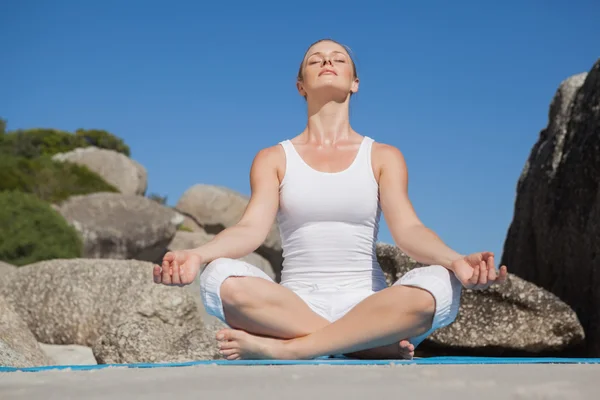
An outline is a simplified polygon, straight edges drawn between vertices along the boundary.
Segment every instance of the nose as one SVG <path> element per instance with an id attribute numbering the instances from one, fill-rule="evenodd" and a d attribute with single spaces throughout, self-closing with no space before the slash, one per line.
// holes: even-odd
<path id="1" fill-rule="evenodd" d="M 322 62 L 321 68 L 322 67 L 324 67 L 328 62 L 329 64 L 329 65 L 333 66 L 332 61 L 328 58 L 324 58 Z"/>

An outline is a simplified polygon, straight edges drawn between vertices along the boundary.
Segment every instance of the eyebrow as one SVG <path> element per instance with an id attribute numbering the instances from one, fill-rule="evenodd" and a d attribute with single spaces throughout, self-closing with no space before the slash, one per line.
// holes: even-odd
<path id="1" fill-rule="evenodd" d="M 318 51 L 316 52 L 315 52 L 306 57 L 307 59 L 313 56 L 314 55 L 318 55 L 316 54 L 322 55 L 323 53 L 319 51 Z M 334 53 L 338 53 L 343 55 L 346 56 L 346 54 L 344 52 L 335 50 L 331 52 Z"/>

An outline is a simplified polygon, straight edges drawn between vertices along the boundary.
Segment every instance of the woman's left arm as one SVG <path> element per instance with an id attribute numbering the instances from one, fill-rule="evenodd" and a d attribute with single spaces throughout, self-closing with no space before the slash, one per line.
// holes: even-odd
<path id="1" fill-rule="evenodd" d="M 483 252 L 467 255 L 463 255 L 453 250 L 442 241 L 439 236 L 420 221 L 408 196 L 408 176 L 407 167 L 402 153 L 396 148 L 387 144 L 375 143 L 373 152 L 374 168 L 378 176 L 380 195 L 380 202 L 384 216 L 395 243 L 403 252 L 418 262 L 429 265 L 441 265 L 454 272 L 466 287 L 484 288 L 496 280 L 496 273 L 493 261 L 494 255 L 490 252 Z M 506 276 L 506 267 L 502 267 L 498 279 L 502 282 Z"/>

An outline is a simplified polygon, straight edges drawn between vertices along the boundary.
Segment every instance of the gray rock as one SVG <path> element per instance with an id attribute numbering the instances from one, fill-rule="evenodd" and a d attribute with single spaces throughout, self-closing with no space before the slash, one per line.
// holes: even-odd
<path id="1" fill-rule="evenodd" d="M 210 330 L 204 331 L 204 324 L 194 295 L 184 288 L 153 284 L 151 263 L 133 260 L 81 259 L 43 261 L 21 267 L 11 277 L 10 284 L 0 284 L 0 295 L 4 295 L 27 324 L 39 342 L 51 344 L 90 346 L 98 363 L 111 362 L 173 361 L 182 359 L 188 356 L 193 358 L 213 356 L 216 348 Z"/>
<path id="2" fill-rule="evenodd" d="M 215 339 L 208 337 L 204 325 L 194 298 L 191 293 L 181 288 L 153 284 L 132 286 L 119 300 L 115 306 L 116 310 L 107 325 L 107 331 L 97 340 L 92 349 L 99 363 L 172 362 L 190 361 L 200 359 L 212 359 L 219 354 Z"/>
<path id="3" fill-rule="evenodd" d="M 64 218 L 81 234 L 84 240 L 83 258 L 129 259 L 155 261 L 164 255 L 164 250 L 174 237 L 178 226 L 183 222 L 183 216 L 173 210 L 147 198 L 139 196 L 114 193 L 96 193 L 87 195 L 74 196 L 60 204 L 59 211 Z"/>
<path id="4" fill-rule="evenodd" d="M 27 324 L 39 342 L 50 344 L 76 344 L 90 347 L 105 329 L 120 296 L 133 285 L 139 286 L 144 282 L 152 282 L 152 263 L 132 260 L 86 259 L 58 259 L 38 262 L 20 267 L 11 277 L 9 284 L 0 284 L 0 295 L 4 295 Z"/>
<path id="5" fill-rule="evenodd" d="M 575 311 L 585 331 L 586 343 L 581 349 L 581 354 L 592 357 L 600 356 L 600 243 L 600 188 L 600 59 L 589 72 L 575 75 L 561 83 L 551 103 L 548 124 L 541 132 L 531 152 L 518 183 L 513 218 L 508 231 L 501 262 L 507 265 L 511 272 L 555 294 Z"/>
<path id="6" fill-rule="evenodd" d="M 17 267 L 8 263 L 1 261 L 0 262 L 0 281 L 4 280 L 8 275 L 16 271 Z"/>
<path id="7" fill-rule="evenodd" d="M 123 154 L 116 151 L 89 146 L 91 147 L 79 148 L 66 153 L 60 153 L 53 156 L 53 159 L 57 161 L 65 161 L 84 166 L 99 175 L 107 182 L 111 184 L 119 190 L 122 194 L 131 195 L 144 195 L 147 189 L 147 171 L 141 164 Z"/>
<path id="8" fill-rule="evenodd" d="M 201 184 L 197 184 L 188 189 L 177 202 L 176 209 L 186 217 L 184 225 L 195 231 L 203 230 L 210 234 L 216 234 L 226 228 L 234 225 L 241 219 L 249 201 L 248 197 L 225 187 Z M 276 276 L 275 280 L 279 282 L 283 260 L 281 242 L 278 225 L 274 222 L 263 244 L 255 252 L 269 261 Z"/>
<path id="9" fill-rule="evenodd" d="M 529 353 L 560 352 L 580 344 L 584 337 L 583 329 L 577 317 L 571 308 L 554 295 L 510 273 L 507 281 L 502 285 L 495 285 L 484 291 L 463 290 L 459 312 L 455 322 L 436 331 L 420 345 L 421 352 L 432 348 L 437 353 L 444 352 L 449 353 L 471 352 L 481 355 L 498 355 L 508 353 Z M 381 243 L 377 245 L 378 258 L 391 284 L 411 269 L 422 266 L 411 259 L 394 246 Z"/>
<path id="10" fill-rule="evenodd" d="M 44 353 L 57 365 L 94 365 L 98 364 L 91 349 L 87 346 L 75 345 L 59 345 L 40 343 L 39 344 Z"/>
<path id="11" fill-rule="evenodd" d="M 29 367 L 50 365 L 54 364 L 48 356 L 43 352 L 32 333 L 25 322 L 15 311 L 12 306 L 4 297 L 0 296 L 0 366 L 23 367 Z"/>

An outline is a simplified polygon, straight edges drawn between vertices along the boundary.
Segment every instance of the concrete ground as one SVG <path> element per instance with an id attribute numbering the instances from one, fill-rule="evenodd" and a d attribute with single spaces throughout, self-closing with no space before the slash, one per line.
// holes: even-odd
<path id="1" fill-rule="evenodd" d="M 56 370 L 52 371 L 0 373 L 0 399 L 21 400 L 81 399 L 92 400 L 99 399 L 126 400 L 143 398 L 151 400 L 192 399 L 280 400 L 295 399 L 309 400 L 320 399 L 437 399 L 452 400 L 481 399 L 485 400 L 508 399 L 598 399 L 600 391 L 600 365 L 406 365 L 384 366 L 334 366 L 330 365 L 286 366 L 221 366 L 209 365 L 148 369 L 114 368 L 86 371 Z"/>

